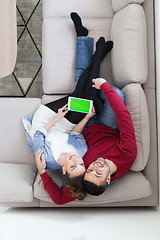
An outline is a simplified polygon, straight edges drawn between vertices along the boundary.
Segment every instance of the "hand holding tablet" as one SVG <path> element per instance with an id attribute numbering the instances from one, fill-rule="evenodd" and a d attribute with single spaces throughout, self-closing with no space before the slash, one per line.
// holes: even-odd
<path id="1" fill-rule="evenodd" d="M 68 111 L 73 111 L 85 113 L 91 113 L 92 110 L 93 102 L 92 100 L 82 99 L 83 98 L 68 97 Z"/>

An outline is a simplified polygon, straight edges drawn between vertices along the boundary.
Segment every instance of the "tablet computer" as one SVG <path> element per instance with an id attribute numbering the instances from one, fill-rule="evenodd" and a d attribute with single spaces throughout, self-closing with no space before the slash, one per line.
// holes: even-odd
<path id="1" fill-rule="evenodd" d="M 92 100 L 82 99 L 83 98 L 68 97 L 68 110 L 73 111 L 85 113 L 91 113 L 93 104 L 93 101 Z"/>

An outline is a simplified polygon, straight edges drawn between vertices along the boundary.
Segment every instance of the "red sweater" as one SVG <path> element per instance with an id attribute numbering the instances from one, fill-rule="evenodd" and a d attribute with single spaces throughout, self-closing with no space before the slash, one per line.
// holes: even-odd
<path id="1" fill-rule="evenodd" d="M 86 153 L 83 158 L 85 164 L 86 170 L 89 165 L 99 157 L 105 158 L 114 162 L 117 167 L 117 171 L 115 176 L 110 180 L 112 181 L 118 178 L 124 174 L 129 170 L 133 163 L 136 157 L 137 153 L 137 149 L 135 135 L 134 127 L 132 121 L 131 116 L 123 102 L 120 97 L 114 89 L 107 83 L 101 84 L 101 89 L 105 95 L 106 98 L 111 107 L 115 112 L 119 128 L 120 134 L 111 128 L 104 125 L 98 124 L 93 124 L 85 130 L 83 134 L 86 141 L 88 147 L 88 151 Z"/>
<path id="2" fill-rule="evenodd" d="M 99 157 L 102 157 L 110 160 L 114 162 L 117 167 L 117 171 L 115 175 L 111 180 L 112 181 L 118 178 L 124 174 L 129 170 L 133 163 L 136 157 L 137 153 L 137 149 L 135 135 L 134 127 L 132 121 L 131 116 L 123 102 L 120 97 L 112 87 L 107 82 L 103 84 L 102 83 L 101 87 L 110 105 L 114 111 L 116 115 L 119 127 L 120 135 L 115 131 L 111 128 L 104 125 L 98 124 L 93 124 L 84 131 L 83 134 L 87 144 L 88 150 L 83 158 L 85 164 L 86 170 L 89 165 Z M 52 200 L 57 204 L 64 204 L 71 201 L 75 200 L 75 198 L 71 197 L 70 193 L 67 187 L 61 190 L 52 180 L 47 173 L 43 173 L 41 177 L 43 181 L 45 190 L 48 192 Z"/>

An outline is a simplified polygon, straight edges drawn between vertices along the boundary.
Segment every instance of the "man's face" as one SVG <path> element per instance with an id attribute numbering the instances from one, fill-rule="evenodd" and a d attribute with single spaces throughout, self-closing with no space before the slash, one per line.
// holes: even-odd
<path id="1" fill-rule="evenodd" d="M 68 172 L 71 177 L 77 176 L 81 174 L 84 174 L 85 172 L 85 168 L 84 164 L 83 159 L 78 156 L 78 155 L 73 152 L 68 152 L 70 153 L 66 153 L 60 154 L 62 155 L 60 156 L 65 158 L 65 164 L 63 168 L 63 173 L 65 174 L 66 170 Z"/>
<path id="2" fill-rule="evenodd" d="M 107 164 L 106 160 L 102 158 L 98 158 L 97 160 L 90 164 L 85 174 L 84 179 L 97 185 L 98 186 L 106 182 L 109 184 L 111 179 L 110 176 L 110 169 L 108 164 Z"/>

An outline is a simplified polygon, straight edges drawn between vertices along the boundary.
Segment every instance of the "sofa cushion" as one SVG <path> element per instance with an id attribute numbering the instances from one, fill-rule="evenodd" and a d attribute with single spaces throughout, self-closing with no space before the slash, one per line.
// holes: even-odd
<path id="1" fill-rule="evenodd" d="M 116 12 L 122 9 L 129 4 L 140 4 L 144 2 L 146 0 L 112 0 L 112 3 L 113 11 Z"/>
<path id="2" fill-rule="evenodd" d="M 49 194 L 48 194 L 44 188 L 43 182 L 39 174 L 40 173 L 37 173 L 34 184 L 34 197 L 38 199 L 43 199 L 50 198 Z M 51 176 L 55 183 L 60 187 L 62 186 L 62 182 L 60 170 L 46 170 L 49 175 L 50 176 Z"/>
<path id="3" fill-rule="evenodd" d="M 145 83 L 147 80 L 148 71 L 147 68 L 147 47 L 146 26 L 146 22 L 145 18 L 144 11 L 141 5 L 136 4 L 132 4 L 127 6 L 122 10 L 116 13 L 113 19 L 111 33 L 111 38 L 114 43 L 114 46 L 111 52 L 111 63 L 112 69 L 113 81 L 115 85 L 121 88 L 127 85 L 127 84 L 137 82 L 141 84 Z"/>
<path id="4" fill-rule="evenodd" d="M 76 36 L 74 27 L 72 22 L 69 17 L 67 18 L 48 18 L 43 20 L 43 37 L 42 41 L 43 57 L 42 62 L 43 60 L 43 89 L 45 94 L 67 94 L 72 93 L 75 87 L 75 71 L 76 49 Z M 106 40 L 110 40 L 110 34 L 111 30 L 112 18 L 91 18 L 89 19 L 84 19 L 84 24 L 89 30 L 89 36 L 94 38 L 94 44 L 100 36 L 104 36 Z M 108 56 L 104 59 L 106 62 L 106 66 L 103 65 L 102 73 L 106 72 L 106 76 L 111 76 L 110 62 L 106 60 L 111 56 L 107 55 Z"/>
<path id="5" fill-rule="evenodd" d="M 43 0 L 43 18 L 51 18 L 55 17 L 55 18 L 59 17 L 60 18 L 64 18 L 69 17 L 71 12 L 75 12 L 79 13 L 82 18 L 93 18 L 102 17 L 100 18 L 108 17 L 108 18 L 113 16 L 112 3 L 112 1 L 110 0 L 100 0 L 80 0 L 82 1 L 76 0 L 71 0 L 63 1 L 63 5 L 61 1 L 57 0 Z"/>
<path id="6" fill-rule="evenodd" d="M 131 168 L 131 170 L 136 171 L 140 171 L 144 169 L 147 163 L 149 157 L 150 147 L 150 128 L 148 110 L 146 99 L 144 92 L 140 84 L 136 83 L 138 84 L 130 84 L 123 88 L 122 90 L 124 94 L 125 104 L 131 114 L 131 115 L 135 130 L 136 141 L 137 145 L 137 157 Z"/>
<path id="7" fill-rule="evenodd" d="M 24 129 L 22 121 L 22 117 L 30 113 L 34 113 L 37 109 L 41 103 L 41 99 L 31 98 L 1 98 L 0 101 L 0 108 L 1 112 L 0 123 L 0 128 L 1 136 L 0 141 L 0 145 L 2 150 L 0 156 L 0 162 L 2 162 L 32 164 L 34 163 L 34 155 L 32 151 L 28 148 L 28 145 L 25 138 Z"/>
<path id="8" fill-rule="evenodd" d="M 36 173 L 36 169 L 35 165 L 30 165 L 14 164 L 0 163 L 0 202 L 32 202 L 33 198 L 33 191 L 32 187 Z"/>
<path id="9" fill-rule="evenodd" d="M 98 196 L 93 196 L 88 194 L 84 200 L 82 201 L 77 200 L 73 202 L 66 204 L 66 206 L 83 206 L 87 206 L 104 204 L 112 202 L 118 202 L 148 197 L 151 193 L 152 192 L 149 181 L 145 178 L 143 174 L 139 172 L 132 172 L 130 171 L 123 176 L 119 178 L 116 182 L 110 185 L 102 195 Z M 49 195 L 45 189 L 43 183 L 39 174 L 38 173 L 34 184 L 34 197 L 47 202 L 52 202 L 54 206 L 55 205 L 51 199 Z M 61 186 L 60 174 L 56 171 L 52 171 L 48 172 L 51 177 L 56 183 L 59 186 Z"/>
<path id="10" fill-rule="evenodd" d="M 44 105 L 50 102 L 57 100 L 66 96 L 67 95 L 43 95 L 42 100 L 42 104 L 44 104 Z"/>

